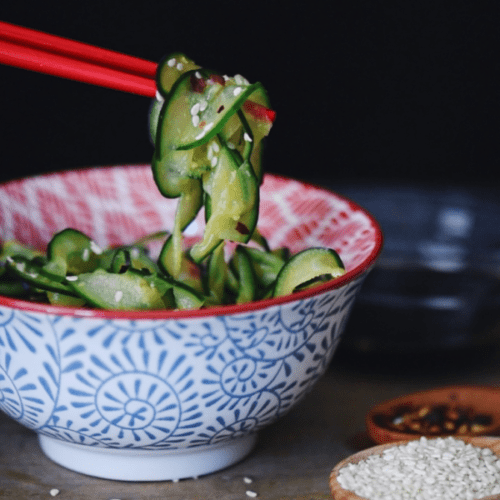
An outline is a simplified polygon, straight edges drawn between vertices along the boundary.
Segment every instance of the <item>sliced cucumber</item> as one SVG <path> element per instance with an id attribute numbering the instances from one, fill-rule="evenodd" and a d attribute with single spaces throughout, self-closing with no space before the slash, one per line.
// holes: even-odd
<path id="1" fill-rule="evenodd" d="M 153 174 L 160 191 L 167 197 L 181 197 L 173 233 L 172 254 L 175 258 L 169 272 L 175 276 L 180 272 L 180 233 L 185 221 L 190 222 L 201 206 L 201 196 L 197 179 L 201 179 L 205 193 L 205 205 L 207 225 L 203 239 L 191 249 L 191 256 L 196 263 L 202 262 L 224 239 L 246 243 L 254 231 L 258 215 L 258 190 L 260 166 L 256 170 L 250 162 L 255 147 L 253 132 L 245 114 L 240 109 L 250 95 L 256 93 L 257 99 L 265 100 L 265 94 L 260 84 L 251 85 L 241 77 L 230 79 L 204 69 L 197 69 L 185 73 L 177 78 L 160 113 L 153 164 Z M 234 140 L 238 137 L 238 145 L 226 146 L 227 140 Z M 183 196 L 190 197 L 184 201 Z M 182 216 L 183 222 L 177 219 Z"/>
<path id="2" fill-rule="evenodd" d="M 204 69 L 188 71 L 180 77 L 174 85 L 167 101 L 161 112 L 158 125 L 157 140 L 160 144 L 160 157 L 172 150 L 187 150 L 192 149 L 207 142 L 217 134 L 228 121 L 242 106 L 248 98 L 262 87 L 260 83 L 238 85 L 234 82 L 224 80 L 222 76 Z"/>
<path id="3" fill-rule="evenodd" d="M 114 249 L 113 254 L 109 268 L 108 268 L 110 272 L 117 273 L 124 272 L 131 268 L 144 273 L 156 274 L 159 270 L 157 265 L 148 255 L 145 249 L 140 246 L 125 246 Z"/>
<path id="4" fill-rule="evenodd" d="M 171 53 L 160 61 L 157 69 L 156 76 L 157 88 L 164 97 L 167 97 L 172 88 L 172 87 L 179 77 L 186 72 L 200 68 L 197 64 L 182 53 Z"/>
<path id="5" fill-rule="evenodd" d="M 205 297 L 200 293 L 199 293 L 191 287 L 184 283 L 176 283 L 172 288 L 176 306 L 177 309 L 185 310 L 194 309 L 199 309 L 204 306 L 205 301 Z"/>
<path id="6" fill-rule="evenodd" d="M 182 194 L 199 190 L 200 182 L 199 178 L 208 170 L 208 162 L 200 165 L 194 158 L 195 150 L 187 151 L 166 150 L 162 156 L 159 155 L 160 150 L 156 147 L 152 160 L 152 170 L 154 179 L 161 194 L 168 198 L 177 198 Z"/>
<path id="7" fill-rule="evenodd" d="M 251 96 L 251 101 L 247 100 L 242 107 L 242 111 L 247 120 L 252 133 L 253 147 L 249 160 L 255 172 L 260 184 L 263 178 L 264 169 L 262 165 L 262 156 L 264 145 L 264 139 L 269 133 L 274 122 L 260 115 L 256 114 L 256 108 L 255 104 L 262 104 L 267 110 L 270 106 L 270 102 L 267 93 L 261 85 Z"/>
<path id="8" fill-rule="evenodd" d="M 256 299 L 257 291 L 257 287 L 256 278 L 252 267 L 251 260 L 246 248 L 241 246 L 238 246 L 235 251 L 233 258 L 231 262 L 232 264 L 239 283 L 238 291 L 235 302 L 238 304 L 250 302 Z"/>
<path id="9" fill-rule="evenodd" d="M 0 295 L 12 297 L 18 297 L 20 298 L 28 296 L 30 291 L 30 286 L 21 280 L 9 275 L 9 273 L 2 273 L 0 276 Z"/>
<path id="10" fill-rule="evenodd" d="M 137 246 L 146 247 L 151 243 L 163 241 L 171 234 L 169 231 L 164 230 L 160 230 L 146 235 L 140 238 L 134 242 L 133 246 Z"/>
<path id="11" fill-rule="evenodd" d="M 47 253 L 48 261 L 41 270 L 42 273 L 52 280 L 61 281 L 65 278 L 67 273 L 74 274 L 78 274 L 82 272 L 88 272 L 96 269 L 99 263 L 100 255 L 102 252 L 92 239 L 83 233 L 74 229 L 68 228 L 54 235 L 47 247 Z"/>
<path id="12" fill-rule="evenodd" d="M 4 264 L 8 256 L 21 256 L 26 258 L 30 260 L 36 257 L 39 257 L 43 255 L 43 253 L 26 245 L 24 245 L 19 242 L 15 240 L 10 240 L 3 243 L 1 248 L 0 257 L 0 264 Z"/>
<path id="13" fill-rule="evenodd" d="M 226 282 L 226 286 L 228 291 L 234 298 L 237 296 L 239 289 L 239 283 L 238 278 L 235 273 L 231 265 L 228 265 L 227 268 Z M 229 301 L 230 303 L 234 303 L 234 299 Z"/>
<path id="14" fill-rule="evenodd" d="M 48 301 L 51 305 L 73 307 L 83 307 L 86 305 L 86 301 L 80 297 L 67 295 L 62 293 L 54 292 L 47 291 L 46 293 Z"/>
<path id="15" fill-rule="evenodd" d="M 189 259 L 182 246 L 182 240 L 179 241 L 179 247 L 173 235 L 167 239 L 162 248 L 158 259 L 158 263 L 163 273 L 173 278 L 177 281 L 186 284 L 198 293 L 203 293 L 204 291 L 200 275 L 200 270 L 193 261 Z"/>
<path id="16" fill-rule="evenodd" d="M 69 282 L 73 291 L 91 305 L 97 307 L 116 310 L 139 309 L 164 309 L 166 305 L 164 299 L 166 290 L 158 287 L 153 279 L 149 279 L 141 273 L 131 269 L 121 274 L 111 273 L 98 268 L 93 272 L 80 274 L 75 280 Z"/>
<path id="17" fill-rule="evenodd" d="M 266 288 L 268 287 L 276 281 L 278 275 L 285 263 L 285 259 L 278 255 L 269 251 L 265 251 L 251 247 L 248 247 L 246 250 L 251 260 L 256 277 L 261 287 Z"/>
<path id="18" fill-rule="evenodd" d="M 323 248 L 309 248 L 292 256 L 280 271 L 277 277 L 273 295 L 277 297 L 291 294 L 303 285 L 323 276 L 327 276 L 331 279 L 337 278 L 345 273 L 345 268 L 338 254 L 333 249 Z"/>
<path id="19" fill-rule="evenodd" d="M 152 166 L 153 176 L 160 192 L 167 198 L 180 198 L 176 211 L 173 229 L 169 244 L 169 255 L 168 259 L 172 258 L 171 263 L 167 265 L 166 251 L 168 247 L 164 247 L 163 255 L 160 259 L 165 270 L 177 279 L 182 270 L 182 232 L 197 215 L 203 204 L 203 192 L 201 180 L 196 178 L 189 177 L 185 171 L 191 168 L 193 151 L 184 151 L 180 152 L 176 151 L 169 155 L 165 155 L 161 161 L 154 155 Z"/>
<path id="20" fill-rule="evenodd" d="M 204 189 L 209 193 L 207 210 L 209 214 L 202 241 L 195 244 L 190 251 L 190 255 L 197 264 L 206 258 L 223 239 L 242 243 L 246 243 L 250 239 L 255 228 L 258 216 L 259 196 L 258 182 L 252 168 L 247 161 L 240 165 L 236 159 L 234 151 L 230 150 L 225 144 L 221 143 L 216 165 L 210 177 L 206 179 Z"/>
<path id="21" fill-rule="evenodd" d="M 158 126 L 159 117 L 163 106 L 165 102 L 164 98 L 158 99 L 158 98 L 151 101 L 148 117 L 149 133 L 150 140 L 153 145 L 155 144 Z"/>
<path id="22" fill-rule="evenodd" d="M 225 260 L 225 246 L 223 242 L 213 250 L 209 257 L 207 265 L 206 288 L 206 292 L 209 298 L 210 305 L 218 305 L 222 304 L 224 300 L 226 283 L 228 271 L 227 264 Z"/>
<path id="23" fill-rule="evenodd" d="M 54 280 L 42 273 L 43 268 L 43 263 L 39 263 L 34 260 L 29 260 L 21 256 L 15 256 L 7 258 L 7 267 L 9 271 L 20 279 L 42 290 L 57 292 L 72 295 L 74 295 L 71 288 L 65 283 L 58 280 Z"/>
<path id="24" fill-rule="evenodd" d="M 42 253 L 22 244 L 15 240 L 10 240 L 3 243 L 0 250 L 0 279 L 3 279 L 0 285 L 0 294 L 3 295 L 18 296 L 23 294 L 23 288 L 21 283 L 17 283 L 15 279 L 13 280 L 11 276 L 5 276 L 7 268 L 6 262 L 9 257 L 18 256 L 23 257 L 29 261 L 36 257 L 39 257 L 43 255 Z"/>

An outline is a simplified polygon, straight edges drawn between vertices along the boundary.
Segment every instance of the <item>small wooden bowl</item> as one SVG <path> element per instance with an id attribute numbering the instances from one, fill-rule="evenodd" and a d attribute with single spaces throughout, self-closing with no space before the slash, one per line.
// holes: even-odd
<path id="1" fill-rule="evenodd" d="M 334 500 L 368 500 L 364 497 L 361 497 L 350 491 L 345 489 L 338 483 L 337 478 L 339 471 L 348 464 L 354 464 L 363 460 L 372 455 L 380 454 L 386 449 L 394 446 L 403 445 L 412 440 L 403 440 L 387 444 L 375 446 L 352 455 L 338 463 L 331 472 L 329 480 L 330 490 Z M 484 437 L 454 437 L 460 439 L 475 446 L 491 449 L 493 453 L 500 457 L 500 438 Z M 498 500 L 498 494 L 491 496 L 483 497 L 479 500 Z"/>
<path id="2" fill-rule="evenodd" d="M 414 393 L 384 402 L 373 407 L 366 416 L 366 425 L 369 436 L 375 443 L 382 444 L 403 440 L 418 439 L 423 435 L 430 438 L 447 436 L 452 435 L 453 437 L 491 435 L 500 429 L 500 388 L 486 386 L 450 386 L 431 390 Z M 471 407 L 476 414 L 486 414 L 492 417 L 491 424 L 484 427 L 480 432 L 461 434 L 423 434 L 402 432 L 385 427 L 380 424 L 380 417 L 393 415 L 396 409 L 404 406 L 419 407 L 427 405 L 432 406 L 442 404 L 455 405 L 459 407 Z"/>

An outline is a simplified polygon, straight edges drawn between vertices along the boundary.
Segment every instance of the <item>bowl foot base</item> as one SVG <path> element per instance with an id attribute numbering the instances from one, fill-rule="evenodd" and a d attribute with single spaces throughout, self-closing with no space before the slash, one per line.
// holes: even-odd
<path id="1" fill-rule="evenodd" d="M 232 465 L 244 458 L 253 448 L 257 438 L 256 433 L 221 443 L 180 450 L 111 449 L 86 446 L 70 443 L 43 435 L 38 436 L 40 445 L 46 456 L 63 467 L 86 475 L 108 479 L 126 481 L 164 481 L 191 478 L 211 473 Z"/>

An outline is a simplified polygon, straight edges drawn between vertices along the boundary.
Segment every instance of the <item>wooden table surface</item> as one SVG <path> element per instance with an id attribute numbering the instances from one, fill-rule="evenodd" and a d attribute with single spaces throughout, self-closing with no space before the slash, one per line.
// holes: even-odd
<path id="1" fill-rule="evenodd" d="M 365 434 L 364 416 L 371 406 L 384 400 L 418 390 L 454 384 L 488 384 L 500 386 L 500 353 L 489 349 L 475 353 L 440 355 L 431 360 L 413 357 L 409 360 L 399 359 L 396 364 L 391 361 L 365 359 L 341 349 L 334 358 L 331 367 L 306 398 L 284 418 L 260 433 L 258 444 L 252 453 L 240 463 L 219 472 L 198 478 L 173 482 L 132 483 L 102 480 L 81 475 L 58 466 L 42 454 L 35 434 L 19 425 L 4 414 L 0 414 L 0 498 L 15 500 L 19 499 L 94 500 L 154 500 L 158 499 L 181 500 L 247 500 L 251 498 L 270 500 L 331 500 L 328 483 L 330 472 L 337 463 L 351 454 L 373 445 Z M 247 483 L 244 478 L 250 478 L 253 482 Z"/>

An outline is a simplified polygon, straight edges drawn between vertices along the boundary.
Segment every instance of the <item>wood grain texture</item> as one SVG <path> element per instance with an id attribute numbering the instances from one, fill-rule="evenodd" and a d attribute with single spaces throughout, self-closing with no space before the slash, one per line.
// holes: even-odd
<path id="1" fill-rule="evenodd" d="M 407 444 L 410 440 L 405 440 L 392 443 L 375 446 L 359 452 L 348 457 L 337 464 L 331 472 L 329 482 L 332 495 L 334 500 L 369 500 L 341 487 L 337 480 L 339 470 L 349 464 L 355 464 L 363 460 L 372 455 L 382 454 L 387 449 L 396 446 Z M 500 438 L 486 437 L 464 437 L 462 438 L 457 438 L 478 447 L 489 448 L 500 458 Z M 485 497 L 479 500 L 500 500 L 500 495 L 494 495 Z"/>

